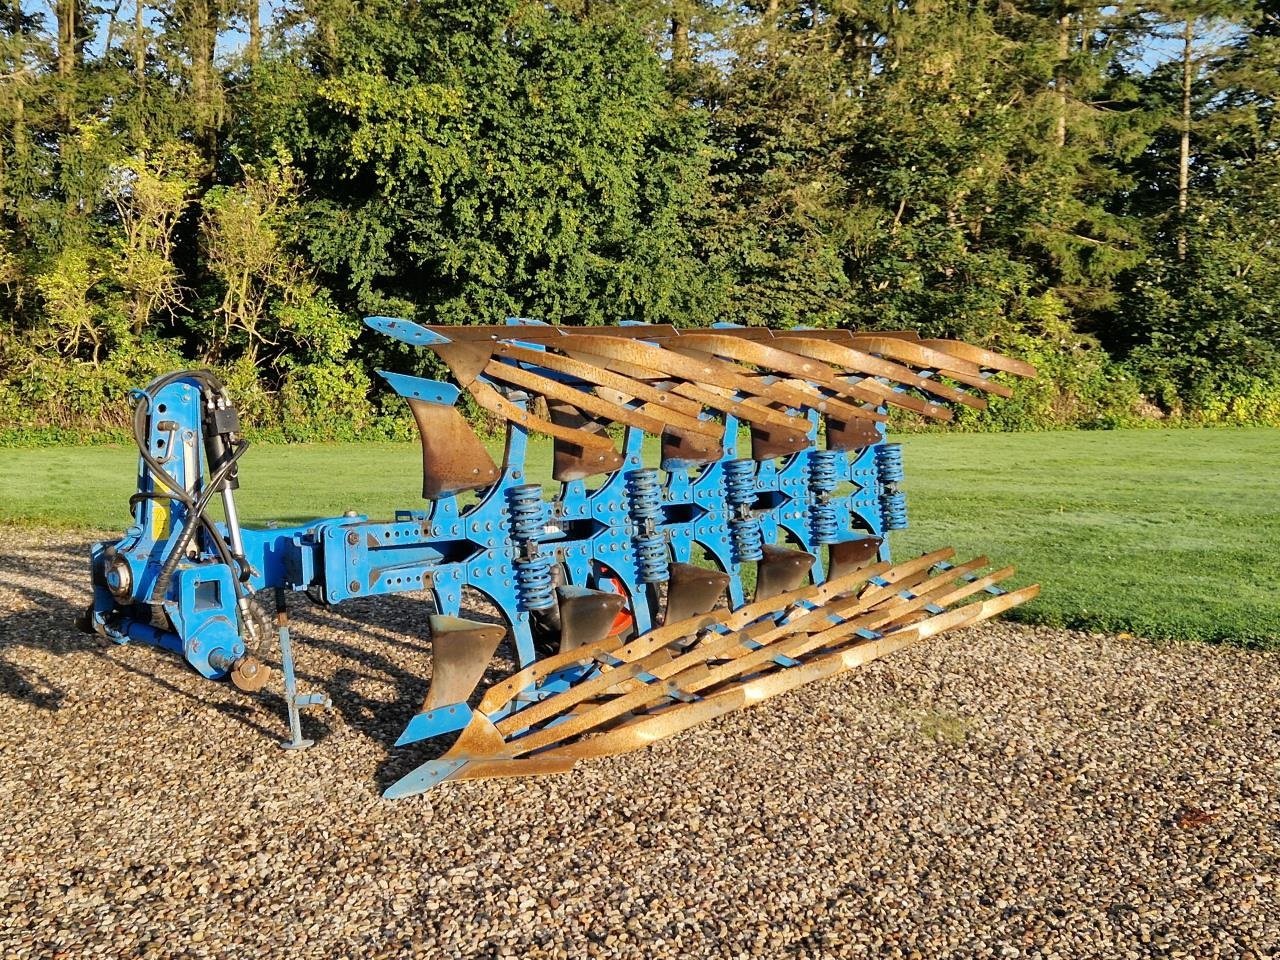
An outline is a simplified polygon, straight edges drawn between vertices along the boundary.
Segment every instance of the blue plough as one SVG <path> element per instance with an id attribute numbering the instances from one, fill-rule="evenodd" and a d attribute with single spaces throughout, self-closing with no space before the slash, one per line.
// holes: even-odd
<path id="1" fill-rule="evenodd" d="M 413 413 L 422 438 L 425 510 L 397 510 L 391 520 L 347 514 L 288 527 L 242 527 L 234 503 L 244 442 L 236 409 L 221 382 L 203 370 L 168 374 L 135 393 L 134 431 L 141 457 L 131 525 L 119 541 L 98 543 L 91 554 L 94 598 L 81 626 L 121 643 L 142 642 L 174 650 L 201 674 L 253 692 L 273 679 L 255 651 L 278 641 L 291 747 L 305 747 L 299 710 L 329 700 L 297 689 L 286 604 L 299 591 L 321 604 L 406 591 L 431 591 L 433 674 L 422 705 L 407 721 L 397 747 L 462 731 L 449 751 L 401 778 L 385 795 L 407 797 L 447 780 L 557 772 L 586 757 L 624 752 L 936 634 L 992 616 L 1035 595 L 1035 587 L 1003 591 L 1010 567 L 984 575 L 985 557 L 954 565 L 949 549 L 891 564 L 886 534 L 907 525 L 900 447 L 884 440 L 889 407 L 946 420 L 954 403 L 983 407 L 985 394 L 1009 395 L 1001 374 L 1030 377 L 1035 371 L 1018 361 L 954 341 L 922 340 L 910 334 L 727 327 L 693 330 L 647 325 L 571 329 L 519 319 L 497 326 L 433 327 L 374 316 L 370 328 L 435 354 L 454 382 L 383 372 Z M 458 408 L 463 395 L 507 425 L 505 454 L 497 464 Z M 551 483 L 527 475 L 529 434 L 554 438 Z M 505 637 L 519 666 L 513 676 L 480 691 L 481 679 Z M 466 618 L 469 590 L 480 594 L 501 612 L 502 624 Z M 216 499 L 226 520 L 209 515 Z"/>

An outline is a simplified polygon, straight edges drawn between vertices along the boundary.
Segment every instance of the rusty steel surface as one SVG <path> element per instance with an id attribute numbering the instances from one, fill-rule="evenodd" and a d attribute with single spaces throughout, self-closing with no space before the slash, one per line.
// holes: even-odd
<path id="1" fill-rule="evenodd" d="M 487 449 L 456 408 L 437 404 L 429 404 L 410 398 L 408 402 L 419 432 L 422 450 L 424 499 L 433 500 L 443 495 L 488 487 L 498 477 L 498 469 Z"/>
<path id="2" fill-rule="evenodd" d="M 758 601 L 767 599 L 796 589 L 804 582 L 817 559 L 813 554 L 790 548 L 767 544 L 762 546 L 763 556 L 757 566 L 757 581 L 754 599 Z"/>
<path id="3" fill-rule="evenodd" d="M 528 670 L 491 689 L 454 746 L 440 758 L 446 781 L 562 772 L 578 760 L 633 751 L 727 712 L 748 707 L 818 678 L 833 676 L 941 632 L 984 620 L 1036 595 L 1036 586 L 964 603 L 1009 575 L 1008 568 L 976 579 L 965 579 L 986 564 L 983 557 L 949 568 L 940 567 L 953 553 L 945 549 L 901 565 L 876 564 L 817 586 L 800 587 L 759 600 L 721 618 L 695 617 L 663 626 L 630 643 L 610 649 L 585 647 L 568 656 L 596 656 L 601 672 L 568 690 L 540 700 L 495 723 L 488 719 L 529 684 L 538 682 L 540 670 Z M 567 664 L 567 656 L 542 664 L 543 672 Z M 876 629 L 881 636 L 868 640 L 859 632 Z M 963 605 L 937 613 L 934 609 L 957 603 Z M 782 667 L 779 657 L 795 662 Z"/>
<path id="4" fill-rule="evenodd" d="M 430 687 L 421 707 L 422 712 L 430 712 L 449 705 L 465 702 L 475 690 L 506 631 L 504 626 L 437 614 L 430 617 L 433 658 L 433 673 Z"/>
<path id="5" fill-rule="evenodd" d="M 717 459 L 724 440 L 716 421 L 705 415 L 732 416 L 754 428 L 752 457 L 761 460 L 793 453 L 807 446 L 805 412 L 821 412 L 839 449 L 858 449 L 872 440 L 874 424 L 885 421 L 884 406 L 896 406 L 936 421 L 953 418 L 947 402 L 983 410 L 987 395 L 1010 396 L 1011 388 L 992 379 L 994 373 L 1023 377 L 1035 375 L 1032 366 L 979 347 L 948 340 L 922 340 L 906 332 L 860 333 L 842 330 L 768 330 L 760 328 L 679 329 L 671 326 L 565 327 L 532 324 L 429 328 L 448 341 L 430 345 L 481 407 L 497 416 L 552 437 L 576 450 L 562 454 L 558 480 L 611 472 L 621 464 L 617 450 L 589 422 L 630 426 L 662 437 L 674 455 L 698 463 Z M 559 416 L 544 418 L 509 401 L 502 391 L 515 389 L 560 406 Z"/>
<path id="6" fill-rule="evenodd" d="M 622 610 L 626 600 L 622 595 L 608 592 L 582 589 L 578 591 L 571 591 L 561 588 L 559 600 L 560 632 L 559 653 L 566 653 L 598 643 L 609 635 L 618 615 Z"/>
<path id="7" fill-rule="evenodd" d="M 231 679 L 236 688 L 245 692 L 254 693 L 263 689 L 270 680 L 272 675 L 272 670 L 254 656 L 248 655 L 236 662 L 230 672 Z"/>

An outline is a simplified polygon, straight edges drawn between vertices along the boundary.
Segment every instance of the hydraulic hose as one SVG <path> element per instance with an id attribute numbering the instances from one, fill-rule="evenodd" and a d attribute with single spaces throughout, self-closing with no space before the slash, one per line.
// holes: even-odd
<path id="1" fill-rule="evenodd" d="M 243 565 L 243 558 L 235 558 L 226 542 L 207 513 L 207 506 L 218 489 L 217 482 L 233 469 L 236 461 L 248 448 L 248 443 L 243 440 L 231 454 L 211 480 L 205 491 L 199 499 L 179 498 L 173 490 L 167 491 L 135 494 L 130 500 L 131 505 L 145 499 L 178 499 L 188 506 L 188 515 L 180 532 L 169 551 L 151 590 L 149 600 L 153 603 L 166 594 L 177 565 L 199 526 L 204 526 L 221 558 L 233 570 Z M 235 578 L 237 593 L 244 573 L 241 568 L 241 574 Z"/>
<path id="2" fill-rule="evenodd" d="M 142 500 L 164 498 L 178 501 L 187 508 L 187 515 L 182 528 L 169 550 L 150 592 L 148 602 L 154 605 L 166 594 L 177 566 L 199 527 L 203 525 L 221 559 L 232 569 L 240 568 L 240 575 L 232 578 L 238 598 L 244 596 L 242 582 L 245 571 L 242 558 L 235 558 L 221 534 L 206 512 L 213 495 L 220 491 L 234 471 L 239 459 L 249 447 L 248 441 L 240 440 L 224 458 L 218 469 L 212 474 L 201 496 L 195 499 L 184 487 L 173 486 L 164 491 L 135 494 L 130 500 L 131 507 Z M 214 375 L 205 371 L 181 371 L 163 376 L 149 384 L 135 406 L 133 420 L 133 434 L 141 457 L 156 479 L 166 475 L 164 468 L 148 449 L 146 420 L 156 392 L 170 384 L 184 378 L 196 380 L 212 394 L 226 397 L 225 387 Z"/>

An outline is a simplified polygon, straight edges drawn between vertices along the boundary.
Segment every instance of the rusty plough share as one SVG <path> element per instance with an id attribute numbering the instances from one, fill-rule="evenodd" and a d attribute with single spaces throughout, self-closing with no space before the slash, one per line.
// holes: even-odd
<path id="1" fill-rule="evenodd" d="M 559 772 L 584 758 L 627 752 L 822 677 L 833 676 L 937 633 L 981 621 L 1033 597 L 1037 587 L 1003 591 L 1012 567 L 985 573 L 986 557 L 955 564 L 949 548 L 891 564 L 885 534 L 907 525 L 900 450 L 883 439 L 888 408 L 897 406 L 938 421 L 951 419 L 953 403 L 982 408 L 987 395 L 1011 394 L 993 375 L 1034 376 L 1031 366 L 967 344 L 891 333 L 721 327 L 693 330 L 647 325 L 571 329 L 521 320 L 498 326 L 428 327 L 389 318 L 369 318 L 369 327 L 437 355 L 457 385 L 393 373 L 382 374 L 409 405 L 422 437 L 424 510 L 398 510 L 392 522 L 348 514 L 288 528 L 242 529 L 236 515 L 237 461 L 245 449 L 233 403 L 213 376 L 196 370 L 169 375 L 136 393 L 135 430 L 142 458 L 133 525 L 119 542 L 98 544 L 93 555 L 95 598 L 83 625 L 120 642 L 141 641 L 176 649 L 202 674 L 259 690 L 269 675 L 252 650 L 271 633 L 279 637 L 291 736 L 285 746 L 303 746 L 298 709 L 326 700 L 297 692 L 285 608 L 287 592 L 304 590 L 321 603 L 425 588 L 434 594 L 432 681 L 397 746 L 462 731 L 451 748 L 390 786 L 387 797 L 414 795 L 444 781 Z M 461 391 L 509 426 L 505 454 L 498 465 L 458 409 Z M 526 449 L 529 433 L 553 437 L 553 492 L 527 475 Z M 475 698 L 493 655 L 508 633 L 520 668 Z M 505 625 L 461 618 L 465 588 L 479 592 L 498 608 Z M 277 620 L 270 624 L 253 594 L 273 588 Z M 213 498 L 221 499 L 227 522 L 207 516 Z"/>

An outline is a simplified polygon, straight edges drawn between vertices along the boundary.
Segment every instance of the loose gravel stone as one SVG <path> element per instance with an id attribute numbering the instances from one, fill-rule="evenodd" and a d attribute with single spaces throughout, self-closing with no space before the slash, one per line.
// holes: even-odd
<path id="1" fill-rule="evenodd" d="M 316 747 L 299 753 L 277 749 L 284 727 L 279 681 L 256 697 L 201 679 L 174 656 L 141 646 L 113 646 L 75 632 L 70 621 L 87 600 L 87 544 L 81 535 L 0 531 L 0 958 L 163 957 L 946 957 L 1274 957 L 1280 950 L 1280 660 L 1275 654 L 1186 646 L 998 623 L 958 633 L 710 724 L 633 755 L 591 762 L 557 778 L 452 784 L 410 801 L 382 802 L 379 790 L 432 753 L 389 746 L 423 695 L 430 672 L 426 597 L 407 595 L 325 609 L 298 600 L 294 628 L 304 686 L 331 693 L 334 709 L 303 718 Z"/>

